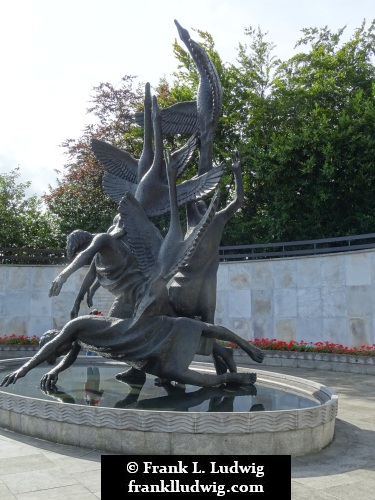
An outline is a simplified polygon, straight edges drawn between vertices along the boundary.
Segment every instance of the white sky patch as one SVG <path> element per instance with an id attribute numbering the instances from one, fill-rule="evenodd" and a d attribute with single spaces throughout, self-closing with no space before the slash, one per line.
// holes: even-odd
<path id="1" fill-rule="evenodd" d="M 28 194 L 42 194 L 49 191 L 48 184 L 55 186 L 56 169 L 62 171 L 66 159 L 60 144 L 68 138 L 79 138 L 85 125 L 90 122 L 86 112 L 94 87 L 105 81 L 116 85 L 124 75 L 136 75 L 141 82 L 149 81 L 154 87 L 162 76 L 169 77 L 177 68 L 177 62 L 173 56 L 172 45 L 178 34 L 174 22 L 175 18 L 199 42 L 199 37 L 194 35 L 193 28 L 209 32 L 213 37 L 216 47 L 224 62 L 235 63 L 238 44 L 250 41 L 244 34 L 245 27 L 252 26 L 268 33 L 268 40 L 276 45 L 275 55 L 285 60 L 294 54 L 294 45 L 300 37 L 302 28 L 326 26 L 333 31 L 347 25 L 346 36 L 350 37 L 366 18 L 367 28 L 375 17 L 375 2 L 371 0 L 317 0 L 310 2 L 295 0 L 191 0 L 187 2 L 144 0 L 66 0 L 62 2 L 47 0 L 15 0 L 9 3 L 4 0 L 0 2 L 0 41 L 2 48 L 2 77 L 0 81 L 0 173 L 8 173 L 19 165 L 21 170 L 21 182 L 33 181 Z"/>

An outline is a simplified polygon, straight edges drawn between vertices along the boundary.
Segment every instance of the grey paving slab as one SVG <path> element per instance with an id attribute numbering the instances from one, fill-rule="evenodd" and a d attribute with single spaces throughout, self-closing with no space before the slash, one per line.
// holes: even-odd
<path id="1" fill-rule="evenodd" d="M 74 457 L 66 457 L 60 458 L 51 458 L 51 459 L 55 465 L 61 468 L 66 472 L 70 474 L 78 474 L 83 473 L 87 474 L 89 472 L 101 470 L 100 456 L 99 461 L 95 461 L 89 460 L 82 458 L 78 460 Z"/>
<path id="2" fill-rule="evenodd" d="M 291 499 L 316 500 L 340 500 L 340 497 L 327 493 L 323 491 L 318 491 L 314 489 L 303 484 L 296 483 L 292 483 L 291 494 Z"/>
<path id="3" fill-rule="evenodd" d="M 29 455 L 35 455 L 35 447 L 30 446 L 26 446 L 21 443 L 15 441 L 9 440 L 0 440 L 0 459 L 9 459 L 13 457 L 17 457 Z"/>
<path id="4" fill-rule="evenodd" d="M 28 454 L 24 456 L 19 456 L 4 458 L 0 458 L 0 477 L 11 474 L 17 473 L 20 471 L 25 472 L 44 469 L 45 470 L 51 469 L 56 467 L 54 463 L 44 456 L 39 453 L 37 454 Z"/>
<path id="5" fill-rule="evenodd" d="M 75 478 L 77 482 L 79 482 L 87 488 L 90 492 L 94 493 L 101 490 L 101 483 L 100 470 L 95 470 L 97 471 L 91 471 L 85 472 L 83 475 L 82 473 L 72 474 L 72 478 L 73 476 Z"/>
<path id="6" fill-rule="evenodd" d="M 2 479 L 12 493 L 16 495 L 28 492 L 48 490 L 63 486 L 78 484 L 78 481 L 73 476 L 66 473 L 61 469 L 57 468 L 45 470 L 42 468 L 39 470 L 35 470 L 27 472 L 20 472 L 6 475 L 2 475 Z"/>
<path id="7" fill-rule="evenodd" d="M 367 482 L 357 481 L 349 486 L 346 484 L 339 485 L 335 485 L 335 487 L 325 488 L 324 492 L 333 496 L 335 495 L 341 500 L 350 500 L 354 498 L 365 500 L 371 500 L 375 498 L 374 491 L 374 485 Z"/>
<path id="8" fill-rule="evenodd" d="M 50 489 L 41 491 L 30 492 L 17 495 L 17 500 L 96 500 L 100 497 L 88 491 L 86 488 L 79 484 L 76 485 Z"/>

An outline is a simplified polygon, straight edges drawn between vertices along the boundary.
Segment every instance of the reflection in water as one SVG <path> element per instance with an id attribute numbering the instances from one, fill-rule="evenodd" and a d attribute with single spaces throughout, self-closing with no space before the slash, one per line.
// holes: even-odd
<path id="1" fill-rule="evenodd" d="M 85 395 L 85 400 L 88 405 L 93 406 L 97 406 L 100 401 L 104 391 L 99 389 L 100 383 L 100 373 L 98 367 L 93 367 L 89 366 L 87 369 L 87 379 L 84 385 Z M 59 402 L 66 403 L 75 404 L 76 402 L 73 396 L 63 391 L 58 389 L 57 385 L 49 389 L 40 389 L 42 393 L 49 396 L 54 399 L 58 400 Z"/>
<path id="2" fill-rule="evenodd" d="M 40 366 L 35 368 L 25 377 L 18 380 L 17 384 L 1 388 L 0 392 L 7 392 L 23 396 L 46 400 L 53 399 L 63 403 L 96 406 L 112 408 L 126 408 L 167 411 L 218 412 L 242 412 L 267 411 L 309 408 L 322 404 L 317 398 L 290 390 L 286 387 L 282 388 L 267 384 L 260 380 L 253 386 L 242 387 L 234 386 L 222 386 L 206 388 L 172 383 L 164 384 L 158 383 L 153 376 L 147 376 L 145 381 L 140 382 L 117 380 L 116 375 L 124 368 L 123 364 L 98 362 L 80 366 L 79 362 L 60 374 L 57 385 L 51 390 L 42 392 L 39 386 L 40 380 L 46 371 L 46 366 Z"/>
<path id="3" fill-rule="evenodd" d="M 87 404 L 91 406 L 97 406 L 100 401 L 104 391 L 99 389 L 100 383 L 100 375 L 99 368 L 94 366 L 95 367 L 89 366 L 87 369 L 87 380 L 85 384 L 85 399 Z"/>
<path id="4" fill-rule="evenodd" d="M 216 396 L 210 399 L 208 411 L 211 412 L 234 412 L 234 405 L 235 397 L 243 395 L 245 394 L 236 394 L 236 396 L 227 396 L 226 395 L 220 396 Z M 250 406 L 249 411 L 265 411 L 264 404 L 254 404 Z M 252 387 L 255 389 L 255 393 L 251 395 L 257 395 L 255 387 Z"/>
<path id="5" fill-rule="evenodd" d="M 186 387 L 168 382 L 161 385 L 168 395 L 158 397 L 139 400 L 140 394 L 144 384 L 140 385 L 127 382 L 121 382 L 126 384 L 130 389 L 128 396 L 115 404 L 115 408 L 126 408 L 148 410 L 171 411 L 187 411 L 208 401 L 208 412 L 234 412 L 233 404 L 235 397 L 244 396 L 254 396 L 258 393 L 255 386 L 237 387 L 231 387 L 225 386 L 202 388 L 190 392 L 186 392 Z M 251 407 L 248 411 L 252 411 Z"/>
<path id="6" fill-rule="evenodd" d="M 57 386 L 54 386 L 50 389 L 40 389 L 43 394 L 47 395 L 56 400 L 63 403 L 75 404 L 75 400 L 72 395 L 68 394 L 65 392 L 58 389 Z"/>

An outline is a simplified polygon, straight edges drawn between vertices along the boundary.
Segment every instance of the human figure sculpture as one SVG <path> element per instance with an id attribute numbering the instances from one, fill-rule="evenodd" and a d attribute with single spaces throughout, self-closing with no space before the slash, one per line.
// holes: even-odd
<path id="1" fill-rule="evenodd" d="M 202 338 L 216 339 L 233 342 L 246 352 L 253 360 L 260 363 L 265 358 L 262 351 L 224 327 L 185 317 L 172 317 L 164 314 L 169 307 L 167 284 L 180 267 L 186 264 L 196 248 L 212 218 L 214 200 L 199 223 L 187 237 L 182 232 L 179 219 L 176 188 L 176 171 L 170 167 L 168 154 L 166 158 L 171 210 L 169 230 L 162 242 L 155 262 L 148 263 L 149 276 L 143 287 L 132 318 L 124 319 L 94 316 L 82 316 L 69 321 L 56 336 L 52 335 L 39 351 L 19 369 L 9 374 L 3 379 L 1 386 L 15 383 L 17 379 L 24 376 L 34 367 L 57 356 L 66 355 L 58 365 L 43 376 L 41 384 L 44 389 L 56 384 L 59 373 L 72 364 L 82 346 L 114 360 L 125 362 L 139 370 L 153 375 L 163 380 L 208 387 L 224 383 L 251 385 L 256 382 L 256 373 L 244 373 L 204 374 L 191 369 L 190 365 L 194 358 Z M 121 204 L 124 225 L 130 228 L 136 218 L 137 213 L 143 215 L 145 211 L 129 192 L 124 198 Z"/>
<path id="2" fill-rule="evenodd" d="M 107 317 L 92 317 L 82 316 L 69 321 L 57 336 L 48 342 L 29 360 L 19 369 L 9 374 L 3 380 L 0 386 L 7 386 L 25 375 L 33 368 L 54 356 L 65 356 L 59 364 L 42 377 L 41 385 L 44 389 L 56 384 L 59 373 L 67 368 L 75 346 L 84 347 L 113 360 L 125 362 L 144 372 L 151 374 L 164 380 L 176 381 L 180 383 L 208 387 L 224 383 L 233 383 L 243 385 L 253 385 L 256 380 L 256 372 L 215 374 L 201 373 L 190 368 L 201 338 L 212 338 L 233 342 L 244 351 L 255 361 L 261 363 L 265 357 L 263 352 L 224 327 L 213 325 L 189 318 L 160 316 L 145 316 L 135 323 L 130 319 L 119 319 Z M 160 298 L 154 295 L 154 300 Z"/>
<path id="3" fill-rule="evenodd" d="M 231 168 L 235 176 L 236 192 L 235 198 L 223 209 L 215 213 L 192 257 L 186 265 L 174 276 L 169 288 L 169 296 L 171 304 L 180 315 L 191 317 L 198 317 L 203 321 L 213 323 L 216 306 L 216 296 L 217 274 L 220 260 L 219 255 L 219 246 L 225 226 L 231 217 L 242 204 L 244 195 L 239 156 L 234 158 Z M 203 202 L 190 202 L 187 206 L 187 218 L 189 225 L 194 227 L 202 217 L 207 209 Z"/>
<path id="4" fill-rule="evenodd" d="M 120 230 L 116 224 L 119 216 L 115 217 L 114 224 L 107 232 L 94 235 L 85 231 L 77 230 L 72 233 L 68 239 L 67 252 L 69 258 L 76 254 L 74 260 L 54 279 L 49 292 L 50 296 L 57 296 L 70 275 L 85 265 L 91 264 L 89 270 L 82 283 L 71 313 L 71 319 L 77 317 L 81 300 L 89 292 L 91 297 L 90 286 L 96 282 L 113 294 L 115 298 L 108 315 L 117 318 L 132 318 L 137 301 L 141 295 L 143 286 L 147 278 L 139 269 L 138 264 L 126 241 L 124 229 Z M 231 351 L 227 350 L 219 344 L 215 343 L 213 347 L 213 355 L 218 372 L 225 372 L 229 366 L 230 371 L 236 371 Z M 148 237 L 146 255 L 149 259 L 150 246 L 154 253 L 160 249 L 162 238 L 155 226 L 152 232 L 148 224 L 147 229 Z M 138 380 L 143 377 L 132 368 L 127 372 L 118 375 L 118 379 Z M 145 219 L 140 220 L 136 218 L 136 224 L 127 223 L 130 234 L 137 232 L 137 227 L 145 225 Z M 168 308 L 168 301 L 164 312 L 171 316 L 179 315 L 172 307 Z M 141 243 L 144 250 L 146 245 Z M 223 360 L 222 365 L 219 360 Z"/>
<path id="5" fill-rule="evenodd" d="M 59 295 L 62 287 L 71 274 L 86 265 L 91 265 L 84 279 L 72 310 L 71 317 L 76 317 L 79 310 L 79 305 L 86 292 L 97 279 L 101 286 L 110 291 L 115 298 L 108 315 L 121 318 L 132 317 L 140 288 L 146 279 L 139 269 L 137 262 L 126 243 L 124 230 L 114 224 L 107 232 L 94 235 L 85 231 L 77 230 L 72 233 L 68 239 L 67 250 L 68 257 L 72 258 L 72 252 L 83 248 L 69 265 L 65 267 L 52 283 L 49 292 L 50 297 Z"/>
<path id="6" fill-rule="evenodd" d="M 62 284 L 71 273 L 94 259 L 78 293 L 72 312 L 72 317 L 76 317 L 79 309 L 79 305 L 87 291 L 92 298 L 92 292 L 90 288 L 96 278 L 100 285 L 116 295 L 116 299 L 110 310 L 109 315 L 120 318 L 131 317 L 135 306 L 135 297 L 139 292 L 143 275 L 134 271 L 136 265 L 141 266 L 143 273 L 147 274 L 147 268 L 152 267 L 160 248 L 162 239 L 158 230 L 148 219 L 147 215 L 138 210 L 136 219 L 134 211 L 130 221 L 125 220 L 127 243 L 124 243 L 124 231 L 118 230 L 115 237 L 105 234 L 94 236 L 88 248 L 81 252 L 69 266 L 55 279 L 50 291 L 50 296 L 59 294 Z M 215 342 L 211 341 L 209 347 L 199 347 L 197 354 L 208 354 L 212 352 L 217 372 L 236 371 L 236 366 L 233 359 L 232 351 Z M 156 99 L 154 99 L 153 112 L 153 118 L 154 128 L 160 131 L 161 121 L 161 111 L 158 107 Z M 203 293 L 207 292 L 211 298 L 216 292 L 216 268 L 210 273 L 215 275 L 207 284 Z M 223 226 L 224 221 L 229 213 L 229 209 L 215 216 L 215 228 Z M 220 238 L 216 237 L 215 241 L 210 246 L 210 253 L 205 256 L 210 262 L 214 258 Z M 179 173 L 180 166 L 169 157 L 169 167 L 174 176 L 174 184 Z M 139 375 L 131 369 L 127 372 L 118 375 L 118 378 L 138 379 Z M 186 310 L 175 307 L 173 312 L 169 311 L 168 315 L 186 316 Z M 215 304 L 210 301 L 213 306 L 212 314 L 202 319 L 213 324 Z M 174 232 L 178 231 L 180 240 L 182 241 L 182 232 L 179 222 L 175 225 Z M 202 254 L 193 266 L 195 272 L 204 259 Z M 171 246 L 167 253 L 168 259 L 177 245 L 173 240 Z M 140 232 L 147 226 L 147 233 L 144 239 L 140 241 Z M 200 310 L 195 312 L 190 310 L 188 317 L 201 316 Z M 120 281 L 121 286 L 112 282 L 112 276 L 116 276 L 116 281 Z M 198 225 L 202 218 L 201 213 L 199 221 L 194 221 L 194 227 Z M 73 250 L 69 249 L 68 257 L 72 256 Z M 160 150 L 163 145 L 159 144 L 155 151 Z M 200 288 L 195 288 L 196 293 L 201 294 Z M 132 254 L 137 255 L 137 260 L 131 258 Z M 132 247 L 133 253 L 128 249 L 129 243 Z M 181 288 L 186 295 L 186 286 Z M 208 230 L 213 233 L 211 223 Z M 114 230 L 115 225 L 110 228 L 109 233 Z M 130 296 L 126 293 L 127 289 L 131 291 Z M 206 266 L 201 270 L 206 274 Z M 202 303 L 207 298 L 201 296 Z M 200 272 L 201 281 L 205 279 Z M 178 204 L 177 193 L 175 204 Z M 78 235 L 84 232 L 77 230 Z M 206 246 L 209 240 L 205 238 Z M 68 243 L 68 249 L 73 245 Z M 130 197 L 126 199 L 130 204 Z M 115 265 L 119 259 L 119 266 Z M 109 266 L 110 272 L 105 268 Z"/>
<path id="7" fill-rule="evenodd" d="M 197 318 L 209 323 L 214 323 L 216 304 L 217 272 L 220 260 L 219 255 L 219 246 L 225 225 L 242 204 L 244 196 L 239 154 L 233 158 L 232 169 L 234 174 L 236 190 L 235 198 L 223 209 L 215 213 L 192 257 L 189 261 L 174 277 L 169 286 L 169 299 L 172 306 L 178 315 Z M 190 227 L 194 227 L 202 217 L 207 209 L 203 201 L 187 203 L 187 220 Z M 217 346 L 214 361 L 217 371 L 221 373 L 230 362 L 227 356 L 233 353 Z M 201 344 L 199 354 L 204 354 L 212 349 L 212 340 L 205 339 Z"/>

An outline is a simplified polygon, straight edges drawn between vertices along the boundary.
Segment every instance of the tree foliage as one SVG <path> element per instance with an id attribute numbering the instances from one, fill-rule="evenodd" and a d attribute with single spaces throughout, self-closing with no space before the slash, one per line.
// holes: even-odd
<path id="1" fill-rule="evenodd" d="M 286 62 L 278 64 L 270 87 L 266 93 L 253 103 L 248 122 L 243 124 L 242 133 L 245 138 L 243 151 L 253 170 L 253 202 L 247 205 L 246 219 L 249 223 L 250 241 L 270 242 L 330 237 L 373 232 L 375 225 L 375 201 L 373 195 L 375 186 L 374 135 L 375 118 L 374 99 L 374 22 L 367 31 L 362 25 L 347 42 L 341 43 L 344 28 L 333 34 L 328 28 L 318 29 L 314 28 L 302 30 L 304 35 L 297 43 L 298 49 L 305 49 Z"/>
<path id="2" fill-rule="evenodd" d="M 45 195 L 44 199 L 50 210 L 60 218 L 62 232 L 66 235 L 75 229 L 80 228 L 94 233 L 105 232 L 112 223 L 118 207 L 104 192 L 102 186 L 103 167 L 97 161 L 91 149 L 90 143 L 92 138 L 98 138 L 127 151 L 132 154 L 135 158 L 139 158 L 142 147 L 142 129 L 134 123 L 134 114 L 142 105 L 143 91 L 140 85 L 134 82 L 134 77 L 124 76 L 117 87 L 109 83 L 103 83 L 93 89 L 92 105 L 86 112 L 92 116 L 93 123 L 85 126 L 82 136 L 78 139 L 68 139 L 62 145 L 68 160 L 61 179 L 57 180 L 57 188 L 51 190 L 50 194 Z"/>
<path id="3" fill-rule="evenodd" d="M 20 175 L 19 167 L 8 173 L 0 174 L 0 247 L 6 247 L 55 248 L 61 248 L 63 240 L 60 230 L 58 218 L 50 212 L 45 210 L 41 199 L 35 195 L 31 197 L 27 198 L 25 192 L 32 182 L 20 183 L 16 182 Z"/>

